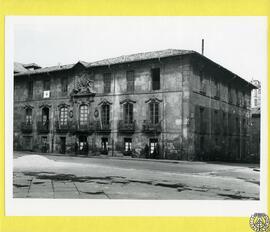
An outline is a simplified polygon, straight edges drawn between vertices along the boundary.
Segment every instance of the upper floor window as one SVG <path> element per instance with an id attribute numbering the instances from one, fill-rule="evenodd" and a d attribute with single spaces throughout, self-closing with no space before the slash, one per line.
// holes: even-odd
<path id="1" fill-rule="evenodd" d="M 106 73 L 103 75 L 104 89 L 104 93 L 110 93 L 111 91 L 111 73 Z"/>
<path id="2" fill-rule="evenodd" d="M 133 123 L 133 104 L 131 103 L 127 103 L 123 105 L 124 109 L 124 123 L 129 124 Z"/>
<path id="3" fill-rule="evenodd" d="M 240 103 L 240 95 L 238 90 L 236 90 L 236 105 L 239 105 Z"/>
<path id="4" fill-rule="evenodd" d="M 46 79 L 48 80 L 44 80 L 43 83 L 43 90 L 45 91 L 49 91 L 50 89 L 50 80 Z"/>
<path id="5" fill-rule="evenodd" d="M 150 104 L 149 102 L 150 112 L 150 122 L 154 124 L 158 124 L 159 122 L 159 103 L 157 102 L 151 102 Z"/>
<path id="6" fill-rule="evenodd" d="M 50 80 L 46 79 L 48 80 L 44 80 L 43 83 L 43 98 L 49 98 L 50 96 Z"/>
<path id="7" fill-rule="evenodd" d="M 32 98 L 33 96 L 33 80 L 29 80 L 27 84 L 28 96 L 28 98 Z"/>
<path id="8" fill-rule="evenodd" d="M 215 89 L 215 94 L 214 92 L 215 95 L 214 96 L 218 98 L 220 97 L 220 85 L 218 81 L 216 80 L 214 81 Z"/>
<path id="9" fill-rule="evenodd" d="M 204 131 L 204 108 L 202 107 L 200 107 L 200 113 L 199 117 L 200 123 L 200 132 L 203 133 Z"/>
<path id="10" fill-rule="evenodd" d="M 67 125 L 68 121 L 68 108 L 66 107 L 61 107 L 60 110 L 60 125 Z"/>
<path id="11" fill-rule="evenodd" d="M 155 68 L 151 70 L 152 84 L 152 90 L 159 90 L 160 88 L 160 68 Z"/>
<path id="12" fill-rule="evenodd" d="M 103 104 L 101 107 L 101 120 L 103 125 L 108 125 L 110 121 L 110 105 L 108 104 Z"/>
<path id="13" fill-rule="evenodd" d="M 26 113 L 25 111 L 26 115 L 26 124 L 32 124 L 32 109 L 30 108 L 26 108 Z"/>
<path id="14" fill-rule="evenodd" d="M 80 125 L 87 125 L 88 121 L 88 106 L 86 105 L 81 105 L 79 109 L 79 121 Z"/>
<path id="15" fill-rule="evenodd" d="M 134 71 L 127 71 L 126 75 L 127 83 L 127 91 L 129 92 L 133 92 L 134 90 Z"/>
<path id="16" fill-rule="evenodd" d="M 49 121 L 49 108 L 47 107 L 43 107 L 42 110 L 42 124 L 44 125 L 48 125 Z"/>
<path id="17" fill-rule="evenodd" d="M 65 78 L 61 78 L 61 90 L 63 94 L 66 94 L 68 89 L 68 79 L 64 77 Z"/>
<path id="18" fill-rule="evenodd" d="M 205 75 L 203 71 L 201 71 L 199 72 L 200 82 L 200 92 L 204 94 L 206 93 L 205 77 Z"/>
<path id="19" fill-rule="evenodd" d="M 228 102 L 231 103 L 232 103 L 232 99 L 233 101 L 232 96 L 232 91 L 231 84 L 229 84 L 228 87 Z"/>

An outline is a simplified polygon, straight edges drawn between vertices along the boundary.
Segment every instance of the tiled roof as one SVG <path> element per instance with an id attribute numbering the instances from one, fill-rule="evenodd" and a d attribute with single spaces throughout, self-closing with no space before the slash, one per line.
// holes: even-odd
<path id="1" fill-rule="evenodd" d="M 76 64 L 62 65 L 47 67 L 38 69 L 19 73 L 15 74 L 15 76 L 19 76 L 35 74 L 42 73 L 53 72 L 58 71 L 67 70 L 72 68 L 79 63 L 87 68 L 112 65 L 124 63 L 134 62 L 138 61 L 156 59 L 163 58 L 167 57 L 185 55 L 188 54 L 194 54 L 202 59 L 204 59 L 205 62 L 209 62 L 213 64 L 217 67 L 220 68 L 243 81 L 249 85 L 246 85 L 253 89 L 258 88 L 249 82 L 243 79 L 229 70 L 216 63 L 210 59 L 204 56 L 197 52 L 190 50 L 167 49 L 165 50 L 147 52 L 121 56 L 113 58 L 106 59 L 94 62 L 89 63 L 89 62 L 80 61 Z"/>
<path id="2" fill-rule="evenodd" d="M 126 63 L 144 60 L 147 60 L 161 58 L 173 56 L 182 55 L 186 54 L 195 53 L 194 51 L 190 50 L 183 50 L 171 49 L 168 49 L 164 50 L 156 51 L 140 53 L 129 55 L 125 55 L 113 58 L 106 59 L 90 63 L 88 63 L 87 67 L 91 67 L 100 66 L 110 65 L 122 63 Z"/>
<path id="3" fill-rule="evenodd" d="M 166 49 L 168 50 L 155 51 L 151 52 L 139 53 L 130 55 L 118 56 L 120 57 L 106 59 L 90 63 L 88 62 L 81 61 L 77 62 L 80 63 L 86 67 L 90 68 L 91 67 L 103 66 L 107 65 L 111 65 L 115 64 L 133 62 L 143 60 L 147 60 L 151 59 L 162 58 L 172 56 L 182 55 L 186 54 L 195 53 L 195 52 L 190 50 L 186 50 Z M 54 66 L 42 68 L 21 73 L 16 74 L 15 76 L 28 75 L 34 74 L 51 72 L 70 69 L 77 64 L 70 64 L 68 65 Z"/>
<path id="4" fill-rule="evenodd" d="M 42 68 L 40 66 L 35 63 L 30 63 L 28 64 L 24 64 L 22 65 L 26 68 L 33 67 L 38 68 Z"/>
<path id="5" fill-rule="evenodd" d="M 22 63 L 14 62 L 14 73 L 19 73 L 28 71 L 24 66 Z"/>
<path id="6" fill-rule="evenodd" d="M 38 69 L 32 70 L 27 70 L 27 68 L 25 72 L 18 73 L 14 75 L 16 76 L 27 75 L 43 73 L 51 72 L 56 71 L 71 69 L 74 65 L 75 64 L 69 64 L 67 65 L 61 65 L 46 67 Z"/>

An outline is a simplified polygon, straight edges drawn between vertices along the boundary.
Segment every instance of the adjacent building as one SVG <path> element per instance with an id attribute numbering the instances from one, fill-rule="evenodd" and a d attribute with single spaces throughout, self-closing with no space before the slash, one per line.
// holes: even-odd
<path id="1" fill-rule="evenodd" d="M 251 116 L 250 137 L 250 154 L 249 158 L 253 161 L 259 161 L 260 159 L 260 140 L 261 112 L 261 85 L 260 81 L 256 80 L 252 80 L 251 83 L 257 87 L 257 89 L 253 89 L 251 93 Z"/>
<path id="2" fill-rule="evenodd" d="M 90 63 L 80 61 L 75 64 L 41 68 L 34 64 L 35 67 L 23 66 L 27 69 L 14 73 L 14 150 L 26 150 L 77 155 L 81 154 L 90 155 L 106 154 L 115 156 L 120 154 L 148 158 L 157 158 L 191 160 L 245 160 L 249 150 L 250 135 L 249 131 L 251 90 L 257 87 L 204 56 L 194 51 L 169 49 L 160 51 L 142 53 L 117 57 Z"/>

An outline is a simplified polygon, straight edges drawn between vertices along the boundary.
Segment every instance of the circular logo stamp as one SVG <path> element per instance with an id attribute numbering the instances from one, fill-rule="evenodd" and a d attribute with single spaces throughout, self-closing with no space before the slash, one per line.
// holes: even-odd
<path id="1" fill-rule="evenodd" d="M 253 213 L 255 214 L 251 215 L 249 222 L 251 229 L 256 232 L 266 232 L 269 227 L 269 218 L 267 214 L 263 213 Z"/>

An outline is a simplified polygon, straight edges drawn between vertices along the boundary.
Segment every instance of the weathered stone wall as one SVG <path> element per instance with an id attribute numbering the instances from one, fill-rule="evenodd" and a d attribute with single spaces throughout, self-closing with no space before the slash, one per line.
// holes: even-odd
<path id="1" fill-rule="evenodd" d="M 191 80 L 192 80 L 191 87 L 192 87 L 190 101 L 191 101 L 190 108 L 191 121 L 190 134 L 192 134 L 195 151 L 197 155 L 196 159 L 243 160 L 249 152 L 249 139 L 250 111 L 248 108 L 250 105 L 250 90 L 248 86 L 244 86 L 239 80 L 232 75 L 226 74 L 217 69 L 210 66 L 203 66 L 198 60 L 193 60 Z M 205 93 L 201 92 L 202 85 L 200 76 L 203 72 L 203 77 Z M 231 100 L 229 100 L 228 86 L 231 85 Z M 219 85 L 219 97 L 215 96 L 217 85 Z M 201 115 L 204 119 L 200 119 Z M 203 114 L 199 112 L 202 110 Z"/>
<path id="2" fill-rule="evenodd" d="M 192 141 L 189 135 L 189 96 L 190 98 L 189 76 L 191 71 L 188 57 L 174 57 L 153 61 L 143 61 L 130 64 L 125 64 L 103 67 L 98 67 L 87 70 L 79 66 L 70 71 L 54 72 L 56 73 L 34 75 L 31 77 L 33 81 L 33 95 L 32 99 L 28 99 L 27 86 L 27 81 L 30 77 L 21 77 L 15 78 L 14 113 L 14 148 L 22 150 L 26 148 L 23 141 L 25 136 L 31 137 L 32 142 L 32 150 L 37 151 L 41 150 L 41 145 L 42 137 L 47 136 L 47 140 L 49 145 L 49 151 L 60 152 L 60 137 L 66 137 L 66 153 L 73 153 L 76 139 L 76 135 L 71 133 L 56 133 L 54 123 L 57 119 L 59 114 L 59 107 L 62 103 L 67 105 L 73 116 L 70 121 L 78 119 L 78 108 L 80 104 L 84 100 L 74 103 L 69 96 L 76 84 L 76 76 L 81 72 L 85 72 L 88 76 L 88 78 L 94 81 L 94 89 L 96 94 L 92 101 L 88 102 L 89 106 L 89 115 L 90 121 L 100 120 L 94 117 L 94 113 L 96 110 L 100 111 L 100 103 L 105 100 L 111 103 L 110 113 L 111 129 L 111 133 L 93 133 L 88 135 L 88 140 L 89 148 L 101 148 L 101 138 L 108 137 L 109 149 L 114 149 L 115 153 L 123 151 L 124 142 L 124 138 L 132 138 L 133 148 L 137 155 L 141 154 L 145 144 L 148 144 L 150 138 L 157 138 L 159 142 L 161 158 L 193 159 L 194 155 L 194 149 Z M 152 98 L 155 98 L 161 101 L 159 104 L 162 132 L 157 134 L 147 134 L 142 132 L 143 121 L 149 119 L 149 105 L 145 102 Z M 120 102 L 127 99 L 134 101 L 134 120 L 136 120 L 136 125 L 134 133 L 125 134 L 118 132 L 118 121 L 123 119 L 123 106 Z M 50 130 L 48 134 L 41 134 L 37 132 L 36 122 L 41 120 L 42 107 L 46 105 L 50 108 Z M 33 107 L 32 121 L 33 119 L 33 133 L 21 133 L 21 124 L 25 119 L 25 108 L 27 105 Z M 151 85 L 151 68 L 160 68 L 160 90 L 152 90 Z M 127 93 L 126 71 L 134 70 L 135 80 L 135 89 L 133 93 Z M 109 72 L 112 74 L 111 93 L 103 94 L 103 74 Z M 43 80 L 46 78 L 50 79 L 50 98 L 43 100 Z M 66 95 L 63 95 L 61 87 L 61 78 L 68 78 L 68 91 Z"/>

